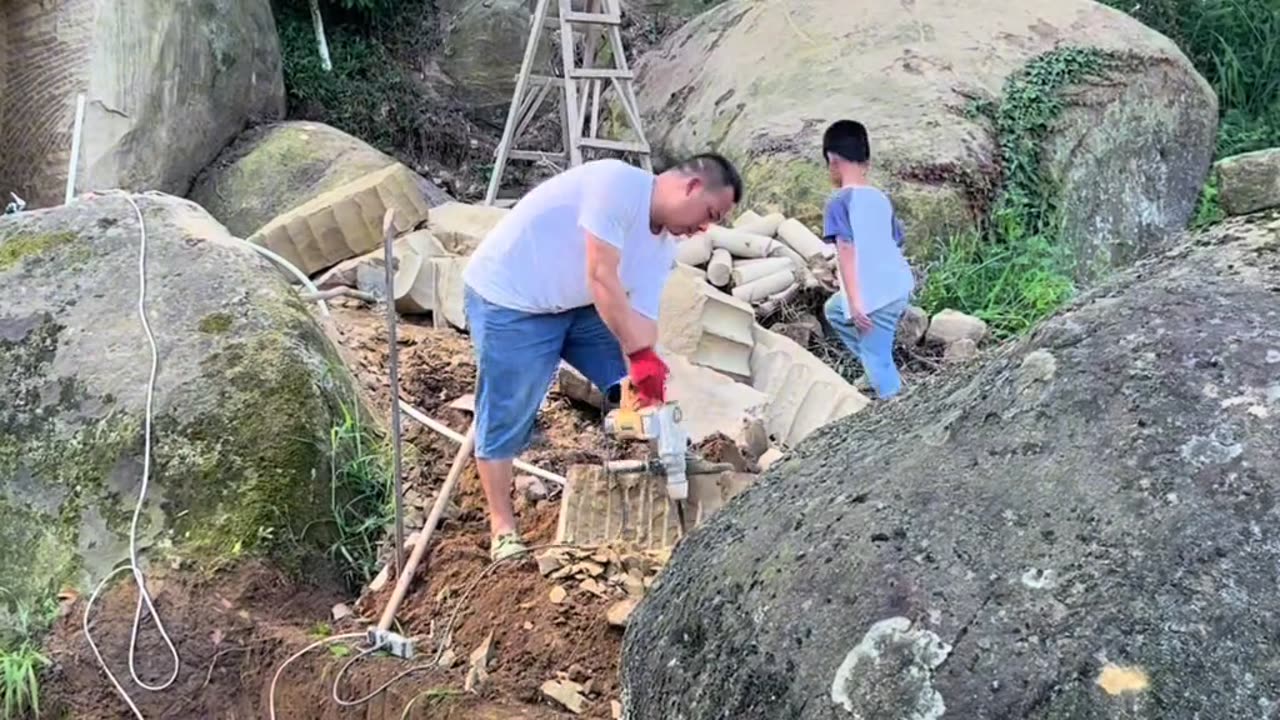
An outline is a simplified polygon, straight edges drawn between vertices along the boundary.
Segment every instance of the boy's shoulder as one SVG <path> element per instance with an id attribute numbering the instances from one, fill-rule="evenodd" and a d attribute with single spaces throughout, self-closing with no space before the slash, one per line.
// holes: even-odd
<path id="1" fill-rule="evenodd" d="M 847 204 L 852 200 L 874 199 L 876 201 L 889 202 L 889 196 L 878 187 L 867 185 L 852 187 L 844 187 L 834 190 L 827 200 L 827 205 Z"/>

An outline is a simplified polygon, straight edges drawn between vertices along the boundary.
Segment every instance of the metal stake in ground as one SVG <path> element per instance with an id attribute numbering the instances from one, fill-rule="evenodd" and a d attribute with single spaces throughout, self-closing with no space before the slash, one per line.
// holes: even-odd
<path id="1" fill-rule="evenodd" d="M 398 374 L 397 316 L 394 293 L 394 254 L 393 250 L 394 220 L 394 210 L 388 209 L 384 215 L 383 228 L 385 263 L 385 299 L 387 311 L 388 354 L 393 466 L 394 504 L 394 554 L 398 578 L 403 571 L 404 555 L 403 499 L 401 447 L 401 427 Z"/>

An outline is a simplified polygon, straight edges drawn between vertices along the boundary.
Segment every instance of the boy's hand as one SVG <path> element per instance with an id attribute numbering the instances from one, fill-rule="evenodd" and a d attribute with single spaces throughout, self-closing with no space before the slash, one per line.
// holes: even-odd
<path id="1" fill-rule="evenodd" d="M 873 325 L 869 317 L 864 311 L 860 302 L 847 302 L 849 310 L 849 321 L 864 335 L 872 331 Z"/>

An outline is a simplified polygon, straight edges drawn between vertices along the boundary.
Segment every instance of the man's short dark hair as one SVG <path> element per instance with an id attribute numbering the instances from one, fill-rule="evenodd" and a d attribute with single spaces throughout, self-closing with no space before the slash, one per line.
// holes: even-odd
<path id="1" fill-rule="evenodd" d="M 726 187 L 731 187 L 733 191 L 733 200 L 735 204 L 740 203 L 743 193 L 743 183 L 740 175 L 733 163 L 723 156 L 716 153 L 703 153 L 691 157 L 678 164 L 674 169 L 688 175 L 695 175 L 702 179 L 708 188 L 716 190 Z"/>
<path id="2" fill-rule="evenodd" d="M 823 156 L 824 162 L 829 160 L 829 155 L 834 154 L 850 162 L 859 163 L 867 163 L 870 158 L 870 146 L 867 130 L 861 123 L 850 120 L 840 120 L 830 125 L 825 132 L 823 138 Z"/>

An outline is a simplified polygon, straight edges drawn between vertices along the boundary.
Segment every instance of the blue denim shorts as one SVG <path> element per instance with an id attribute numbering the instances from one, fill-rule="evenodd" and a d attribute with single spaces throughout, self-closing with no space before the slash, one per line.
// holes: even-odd
<path id="1" fill-rule="evenodd" d="M 503 460 L 515 458 L 528 445 L 538 410 L 550 387 L 562 358 L 606 394 L 626 376 L 627 368 L 619 343 L 591 305 L 558 313 L 536 314 L 507 308 L 491 303 L 467 286 L 464 295 L 464 306 L 477 363 L 477 378 L 475 394 L 476 458 L 483 460 Z"/>

